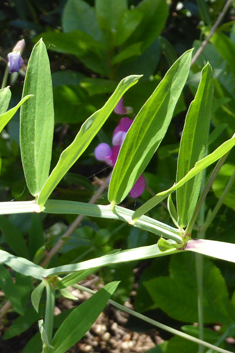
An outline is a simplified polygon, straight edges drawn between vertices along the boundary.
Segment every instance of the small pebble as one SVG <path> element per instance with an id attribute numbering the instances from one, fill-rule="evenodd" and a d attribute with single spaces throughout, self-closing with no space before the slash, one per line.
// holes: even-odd
<path id="1" fill-rule="evenodd" d="M 109 340 L 111 336 L 109 332 L 105 332 L 101 337 L 102 340 L 104 341 L 108 341 Z"/>

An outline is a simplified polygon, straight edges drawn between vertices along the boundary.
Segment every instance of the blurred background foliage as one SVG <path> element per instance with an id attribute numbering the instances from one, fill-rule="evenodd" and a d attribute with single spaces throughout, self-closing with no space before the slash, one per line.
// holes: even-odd
<path id="1" fill-rule="evenodd" d="M 202 0 L 177 1 L 155 0 L 13 0 L 2 1 L 0 12 L 0 56 L 5 59 L 18 40 L 24 38 L 27 44 L 23 54 L 25 63 L 18 74 L 12 74 L 9 79 L 12 95 L 10 106 L 15 105 L 20 99 L 27 62 L 34 44 L 41 36 L 47 46 L 51 64 L 55 113 L 55 128 L 52 163 L 52 169 L 60 154 L 72 141 L 84 120 L 102 106 L 122 78 L 131 74 L 143 74 L 141 81 L 124 95 L 124 105 L 134 108 L 130 118 L 134 117 L 174 61 L 185 51 L 193 47 L 197 50 L 224 7 L 225 0 L 208 1 Z M 214 94 L 209 151 L 212 151 L 232 135 L 235 129 L 235 27 L 234 20 L 235 10 L 232 5 L 220 25 L 203 52 L 191 69 L 190 77 L 175 110 L 171 126 L 161 146 L 144 173 L 147 185 L 144 195 L 134 200 L 129 197 L 122 204 L 134 210 L 152 195 L 171 186 L 175 181 L 178 147 L 186 111 L 196 91 L 200 78 L 200 71 L 208 60 L 213 67 L 214 81 Z M 170 325 L 178 327 L 184 323 L 183 330 L 193 335 L 199 334 L 192 324 L 197 320 L 195 265 L 193 254 L 180 254 L 172 258 L 165 257 L 154 260 L 109 267 L 100 271 L 99 275 L 104 283 L 114 280 L 122 280 L 114 299 L 123 303 L 131 296 L 137 310 Z M 86 218 L 71 235 L 61 250 L 51 260 L 49 266 L 56 266 L 80 261 L 103 255 L 118 248 L 131 248 L 155 243 L 158 239 L 146 232 L 112 220 Z M 23 214 L 0 218 L 0 248 L 40 263 L 47 251 L 53 247 L 76 217 L 69 215 L 59 216 L 53 215 Z M 112 169 L 94 159 L 94 148 L 101 142 L 111 143 L 113 131 L 121 117 L 113 113 L 103 128 L 79 160 L 63 179 L 53 194 L 53 198 L 88 202 L 103 180 Z M 205 322 L 210 325 L 219 320 L 220 332 L 205 331 L 205 339 L 212 342 L 233 325 L 235 318 L 235 283 L 234 266 L 228 263 L 206 260 L 205 265 Z M 30 200 L 25 182 L 19 152 L 19 115 L 17 113 L 0 136 L 1 173 L 0 182 L 0 201 Z M 39 318 L 28 305 L 29 294 L 32 289 L 32 282 L 17 273 L 15 281 L 0 268 L 2 275 L 7 276 L 8 289 L 0 278 L 0 286 L 6 298 L 12 301 L 12 293 L 17 289 L 20 301 L 12 304 L 17 313 L 24 316 L 24 329 L 19 323 L 7 330 L 5 338 L 11 338 L 29 328 Z M 235 207 L 234 186 L 225 200 L 220 212 L 207 232 L 206 238 L 234 243 Z M 235 156 L 233 150 L 220 172 L 206 201 L 206 210 L 213 208 L 224 189 L 235 168 Z M 179 338 L 171 338 L 165 352 L 197 352 L 197 347 Z M 171 223 L 165 203 L 150 211 L 150 216 L 166 223 Z M 129 321 L 129 328 L 145 330 L 143 323 Z M 98 200 L 98 204 L 107 204 L 106 191 Z M 0 64 L 1 79 L 4 74 L 6 63 L 1 59 Z M 231 345 L 225 342 L 223 346 L 235 352 Z M 172 305 L 177 301 L 179 306 Z"/>

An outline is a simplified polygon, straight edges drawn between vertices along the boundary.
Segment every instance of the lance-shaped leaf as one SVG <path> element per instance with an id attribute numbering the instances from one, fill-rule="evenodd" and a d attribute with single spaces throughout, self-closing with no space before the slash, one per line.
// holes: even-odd
<path id="1" fill-rule="evenodd" d="M 22 104 L 27 100 L 29 100 L 27 99 L 33 96 L 29 95 L 25 97 L 16 105 L 16 106 L 6 112 L 1 114 L 0 117 L 0 133 L 6 125 L 14 115 Z"/>
<path id="2" fill-rule="evenodd" d="M 81 339 L 86 332 L 88 331 L 99 315 L 118 286 L 119 282 L 111 282 L 105 286 L 90 298 L 73 310 L 71 314 L 66 318 L 60 327 L 57 331 L 51 343 L 54 348 L 53 351 L 55 353 L 64 353 Z"/>
<path id="3" fill-rule="evenodd" d="M 74 140 L 62 153 L 56 166 L 53 170 L 46 182 L 39 196 L 38 201 L 39 205 L 43 206 L 50 195 L 60 181 L 67 172 L 89 145 L 90 143 L 101 128 L 125 92 L 132 86 L 137 83 L 141 76 L 133 75 L 123 79 L 119 84 L 114 92 L 104 106 L 93 114 L 84 122 Z"/>
<path id="4" fill-rule="evenodd" d="M 144 214 L 157 205 L 163 200 L 170 194 L 175 191 L 196 175 L 219 159 L 232 149 L 235 144 L 235 134 L 233 137 L 225 142 L 220 146 L 213 152 L 204 158 L 197 162 L 193 168 L 177 183 L 167 190 L 164 191 L 157 194 L 149 200 L 136 211 L 134 213 L 132 219 L 135 220 L 142 216 Z"/>
<path id="5" fill-rule="evenodd" d="M 173 65 L 168 71 L 165 76 L 156 89 L 141 109 L 135 119 L 131 127 L 128 132 L 120 151 L 118 158 L 113 171 L 109 189 L 109 201 L 116 204 L 120 203 L 127 195 L 147 165 L 160 144 L 165 135 L 173 115 L 173 111 L 181 93 L 189 73 L 192 51 L 190 50 L 183 54 Z"/>
<path id="6" fill-rule="evenodd" d="M 1 89 L 0 90 L 0 114 L 1 114 L 5 113 L 8 108 L 9 103 L 11 98 L 11 92 L 9 88 L 10 87 L 6 87 Z"/>
<path id="7" fill-rule="evenodd" d="M 183 178 L 193 167 L 197 161 L 205 157 L 207 150 L 207 146 L 209 130 L 210 118 L 212 101 L 213 87 L 213 79 L 211 66 L 207 64 L 202 71 L 202 77 L 194 100 L 190 105 L 186 118 L 180 144 L 177 169 L 177 182 Z M 179 226 L 183 227 L 187 225 L 194 211 L 200 191 L 202 178 L 202 173 L 198 173 L 196 176 L 177 190 L 177 202 L 178 220 Z"/>
<path id="8" fill-rule="evenodd" d="M 34 47 L 29 60 L 23 91 L 23 97 L 29 94 L 35 95 L 23 105 L 21 109 L 20 139 L 22 160 L 27 185 L 31 194 L 37 197 L 43 185 L 48 177 L 49 173 L 51 159 L 54 122 L 54 117 L 53 98 L 50 65 L 45 45 L 41 39 Z"/>

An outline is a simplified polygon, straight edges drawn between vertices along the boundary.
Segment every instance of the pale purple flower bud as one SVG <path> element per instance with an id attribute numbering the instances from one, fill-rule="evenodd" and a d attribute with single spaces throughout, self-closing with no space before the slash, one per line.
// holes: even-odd
<path id="1" fill-rule="evenodd" d="M 8 54 L 8 61 L 9 69 L 9 73 L 18 72 L 20 68 L 23 64 L 24 62 L 21 56 L 22 53 L 25 46 L 25 41 L 23 40 L 19 41 L 18 41 L 16 45 L 13 49 L 11 53 Z"/>
<path id="2" fill-rule="evenodd" d="M 118 132 L 113 136 L 112 143 L 114 146 L 121 146 L 126 136 L 127 132 L 121 131 Z"/>
<path id="3" fill-rule="evenodd" d="M 97 160 L 106 162 L 107 164 L 112 165 L 112 162 L 111 157 L 112 151 L 109 145 L 105 143 L 100 143 L 95 149 L 94 153 Z"/>
<path id="4" fill-rule="evenodd" d="M 23 39 L 19 41 L 18 41 L 14 48 L 13 48 L 12 52 L 19 52 L 21 55 L 25 47 L 25 40 Z"/>
<path id="5" fill-rule="evenodd" d="M 123 103 L 123 97 L 122 97 L 114 109 L 114 112 L 117 114 L 122 115 L 126 114 L 126 110 Z"/>
<path id="6" fill-rule="evenodd" d="M 145 187 L 145 180 L 143 175 L 141 175 L 134 185 L 130 192 L 131 193 L 129 193 L 132 198 L 136 198 L 140 196 L 144 191 Z"/>

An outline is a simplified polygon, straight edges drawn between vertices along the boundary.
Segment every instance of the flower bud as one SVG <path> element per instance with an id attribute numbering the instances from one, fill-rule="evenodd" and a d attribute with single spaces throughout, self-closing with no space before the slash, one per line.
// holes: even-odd
<path id="1" fill-rule="evenodd" d="M 20 68 L 23 64 L 24 62 L 21 56 L 22 53 L 25 46 L 25 42 L 24 39 L 19 41 L 18 41 L 14 48 L 13 48 L 12 52 L 8 54 L 8 59 L 9 73 L 18 72 Z"/>

